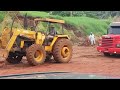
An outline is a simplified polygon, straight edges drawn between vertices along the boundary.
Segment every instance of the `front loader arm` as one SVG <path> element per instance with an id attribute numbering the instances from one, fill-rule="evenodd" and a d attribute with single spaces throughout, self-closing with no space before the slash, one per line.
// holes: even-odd
<path id="1" fill-rule="evenodd" d="M 20 31 L 16 30 L 13 34 L 8 43 L 5 49 L 9 52 L 11 49 L 13 45 L 16 40 L 17 37 L 20 33 Z"/>
<path id="2" fill-rule="evenodd" d="M 13 45 L 16 40 L 17 36 L 22 32 L 19 30 L 15 30 L 14 29 L 13 34 L 10 39 L 5 49 L 0 49 L 0 57 L 2 61 L 5 61 L 6 60 L 11 49 Z M 6 35 L 6 37 L 7 37 L 7 36 Z"/>

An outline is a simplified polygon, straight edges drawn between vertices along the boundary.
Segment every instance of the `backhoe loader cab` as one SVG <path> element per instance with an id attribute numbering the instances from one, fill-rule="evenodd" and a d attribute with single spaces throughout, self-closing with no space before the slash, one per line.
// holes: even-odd
<path id="1" fill-rule="evenodd" d="M 66 23 L 62 20 L 60 20 L 45 18 L 47 19 L 36 18 L 32 21 L 34 21 L 34 26 L 32 26 L 32 30 L 28 30 L 27 27 L 28 27 L 27 22 L 27 17 L 25 14 L 24 23 L 24 29 L 18 28 L 13 28 L 14 20 L 13 21 L 12 25 L 11 23 L 11 28 L 4 28 L 4 29 L 0 38 L 1 52 L 0 56 L 5 62 L 5 60 L 13 64 L 17 64 L 21 62 L 23 56 L 26 56 L 27 60 L 29 64 L 34 66 L 36 65 L 43 64 L 45 60 L 50 60 L 51 57 L 53 57 L 56 62 L 61 63 L 68 63 L 72 57 L 72 44 L 70 40 L 69 39 L 68 35 L 64 35 L 63 31 L 62 30 L 62 34 L 55 34 L 51 40 L 48 38 L 49 34 L 47 33 L 44 34 L 39 31 L 36 30 L 36 26 L 37 26 L 39 22 L 47 22 L 48 24 L 48 30 L 47 30 L 49 33 L 50 29 L 51 23 L 57 23 L 62 24 Z"/>
<path id="2" fill-rule="evenodd" d="M 35 18 L 34 21 L 34 23 L 38 24 L 39 23 L 43 22 L 47 24 L 47 28 L 44 32 L 44 33 L 46 37 L 46 41 L 44 42 L 48 43 L 53 40 L 53 39 L 55 36 L 58 37 L 64 37 L 69 39 L 68 35 L 64 35 L 63 23 L 64 25 L 65 21 L 63 20 L 51 19 L 47 18 L 43 19 L 39 18 Z M 55 25 L 57 25 L 62 28 L 59 30 L 61 32 L 57 32 L 59 31 L 56 29 L 55 30 Z M 55 34 L 51 34 L 52 30 L 54 33 Z M 48 45 L 50 44 L 45 44 Z M 35 26 L 37 26 L 36 24 Z"/>
<path id="3" fill-rule="evenodd" d="M 47 18 L 43 19 L 39 18 L 35 18 L 37 19 L 34 19 L 34 22 L 38 24 L 38 23 L 43 22 L 47 23 L 47 32 L 45 33 L 49 33 L 50 32 L 50 28 L 53 27 L 55 27 L 56 24 L 62 27 L 61 29 L 61 33 L 58 34 L 64 34 L 63 24 L 66 22 L 63 20 L 51 19 Z M 57 32 L 57 31 L 56 30 L 56 32 Z"/>

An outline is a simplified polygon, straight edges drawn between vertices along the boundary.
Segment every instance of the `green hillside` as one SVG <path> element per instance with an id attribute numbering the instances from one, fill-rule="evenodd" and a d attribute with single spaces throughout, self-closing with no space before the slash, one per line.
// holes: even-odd
<path id="1" fill-rule="evenodd" d="M 108 20 L 97 19 L 93 18 L 80 16 L 78 17 L 64 17 L 56 15 L 49 15 L 49 13 L 37 11 L 20 11 L 20 12 L 21 15 L 25 15 L 26 12 L 28 16 L 37 17 L 47 18 L 45 17 L 50 18 L 62 19 L 65 20 L 67 27 L 65 29 L 65 33 L 70 35 L 72 37 L 76 37 L 76 34 L 75 36 L 74 32 L 78 32 L 78 31 L 85 35 L 89 35 L 90 33 L 91 32 L 92 32 L 97 35 L 101 35 L 106 33 L 107 28 L 110 23 L 110 21 Z M 2 21 L 5 15 L 5 12 L 1 11 L 0 14 L 0 22 Z M 42 30 L 46 29 L 46 25 L 44 24 L 37 26 Z M 57 25 L 56 24 L 56 28 L 60 33 L 60 27 Z"/>
<path id="2" fill-rule="evenodd" d="M 27 16 L 40 17 L 44 17 L 42 18 L 49 17 L 56 18 L 65 20 L 67 24 L 68 24 L 72 25 L 78 29 L 81 27 L 85 28 L 84 32 L 87 34 L 90 34 L 88 33 L 93 32 L 97 34 L 98 32 L 102 34 L 106 32 L 106 28 L 107 28 L 110 22 L 109 20 L 103 20 L 97 19 L 86 17 L 63 17 L 56 15 L 49 15 L 49 14 L 45 12 L 31 11 L 20 11 L 20 12 L 22 15 L 26 13 L 29 15 Z"/>
<path id="3" fill-rule="evenodd" d="M 2 21 L 5 15 L 5 12 L 1 11 L 0 12 L 0 23 Z"/>
<path id="4" fill-rule="evenodd" d="M 110 23 L 111 22 L 107 20 L 93 19 L 95 18 L 83 17 L 63 17 L 63 18 L 66 22 L 68 24 L 75 26 L 77 29 L 78 30 L 83 32 L 87 35 L 91 33 L 89 32 L 92 32 L 96 34 L 97 35 L 101 35 L 105 33 L 106 33 L 106 31 L 108 27 L 108 26 Z"/>

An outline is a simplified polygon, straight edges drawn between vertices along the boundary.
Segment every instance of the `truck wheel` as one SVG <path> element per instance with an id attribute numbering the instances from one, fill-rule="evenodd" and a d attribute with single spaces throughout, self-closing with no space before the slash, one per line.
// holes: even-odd
<path id="1" fill-rule="evenodd" d="M 71 60 L 72 56 L 72 44 L 70 40 L 66 39 L 60 39 L 54 44 L 53 49 L 53 56 L 56 62 L 61 63 L 67 63 Z"/>
<path id="2" fill-rule="evenodd" d="M 110 56 L 110 53 L 104 53 L 104 56 Z"/>
<path id="3" fill-rule="evenodd" d="M 21 62 L 22 58 L 22 56 L 18 56 L 16 55 L 12 56 L 10 54 L 6 60 L 8 62 L 12 64 L 19 64 Z"/>
<path id="4" fill-rule="evenodd" d="M 41 64 L 43 64 L 45 60 L 46 56 L 46 53 L 44 47 L 36 44 L 34 44 L 30 46 L 26 51 L 26 56 L 29 64 L 35 66 Z"/>

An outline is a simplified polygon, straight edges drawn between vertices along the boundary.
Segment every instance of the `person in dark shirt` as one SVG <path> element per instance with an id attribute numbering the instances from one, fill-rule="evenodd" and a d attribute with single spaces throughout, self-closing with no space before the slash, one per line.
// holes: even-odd
<path id="1" fill-rule="evenodd" d="M 48 39 L 50 39 L 54 38 L 54 37 L 57 33 L 54 26 L 52 24 L 50 27 L 50 31 L 48 35 Z"/>
<path id="2" fill-rule="evenodd" d="M 55 36 L 56 35 L 56 31 L 54 26 L 52 25 L 50 28 L 50 32 L 48 33 L 52 36 Z"/>
<path id="3" fill-rule="evenodd" d="M 50 45 L 48 44 L 53 40 L 54 36 L 56 36 L 57 33 L 54 26 L 52 24 L 50 27 L 50 30 L 46 38 L 46 45 Z"/>

